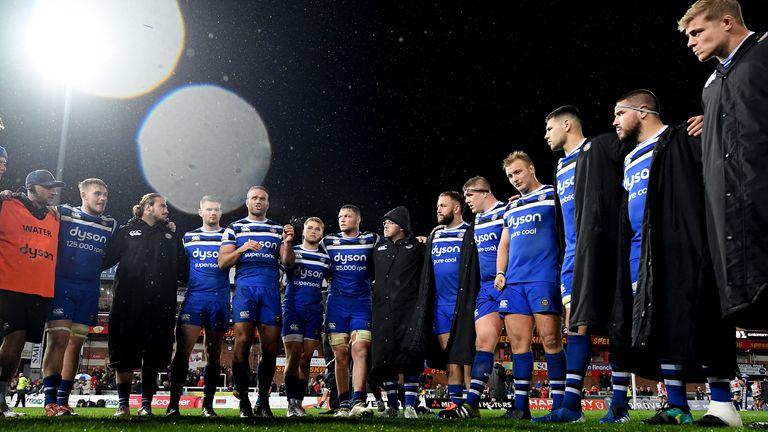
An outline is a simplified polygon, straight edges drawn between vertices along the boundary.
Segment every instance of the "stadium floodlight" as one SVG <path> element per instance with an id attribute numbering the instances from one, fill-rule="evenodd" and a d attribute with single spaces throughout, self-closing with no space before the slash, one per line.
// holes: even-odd
<path id="1" fill-rule="evenodd" d="M 33 63 L 42 74 L 52 81 L 69 86 L 76 86 L 92 77 L 112 54 L 109 39 L 109 35 L 104 23 L 83 0 L 39 0 L 33 7 L 26 29 L 25 39 L 26 49 Z"/>

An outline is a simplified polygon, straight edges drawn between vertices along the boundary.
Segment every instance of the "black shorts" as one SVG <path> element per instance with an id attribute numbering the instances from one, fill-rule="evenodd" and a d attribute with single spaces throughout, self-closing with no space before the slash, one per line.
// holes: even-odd
<path id="1" fill-rule="evenodd" d="M 44 298 L 36 295 L 4 290 L 0 289 L 0 324 L 4 329 L 4 334 L 9 334 L 18 331 L 26 331 L 25 341 L 34 343 L 38 343 L 42 342 L 49 306 L 52 299 Z"/>

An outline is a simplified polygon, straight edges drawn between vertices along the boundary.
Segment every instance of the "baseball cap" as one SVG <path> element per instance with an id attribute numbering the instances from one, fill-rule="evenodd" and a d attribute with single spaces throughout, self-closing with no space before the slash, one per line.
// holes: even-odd
<path id="1" fill-rule="evenodd" d="M 29 187 L 33 185 L 39 185 L 45 187 L 64 187 L 66 183 L 56 180 L 51 172 L 46 170 L 36 170 L 31 172 L 27 175 L 25 183 L 26 187 Z"/>

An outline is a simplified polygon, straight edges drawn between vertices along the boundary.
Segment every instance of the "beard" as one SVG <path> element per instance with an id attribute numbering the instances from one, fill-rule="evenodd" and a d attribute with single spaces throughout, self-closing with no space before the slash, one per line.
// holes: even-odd
<path id="1" fill-rule="evenodd" d="M 637 143 L 639 135 L 640 129 L 640 124 L 635 124 L 632 128 L 623 130 L 624 134 L 622 137 L 620 134 L 619 138 L 622 143 Z"/>
<path id="2" fill-rule="evenodd" d="M 454 217 L 453 213 L 451 213 L 445 216 L 438 216 L 437 220 L 439 224 L 446 225 L 446 226 L 451 225 L 454 221 Z"/>

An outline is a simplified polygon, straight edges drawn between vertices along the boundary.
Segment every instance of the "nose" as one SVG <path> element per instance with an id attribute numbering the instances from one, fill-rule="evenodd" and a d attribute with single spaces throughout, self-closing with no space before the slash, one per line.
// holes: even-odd
<path id="1" fill-rule="evenodd" d="M 619 124 L 618 116 L 615 116 L 614 119 L 613 123 L 612 123 L 614 127 L 617 127 Z"/>

